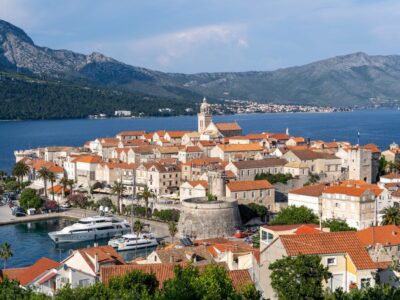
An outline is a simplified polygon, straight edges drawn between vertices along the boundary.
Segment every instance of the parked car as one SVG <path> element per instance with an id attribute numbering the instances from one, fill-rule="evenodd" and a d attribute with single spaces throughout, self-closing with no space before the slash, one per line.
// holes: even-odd
<path id="1" fill-rule="evenodd" d="M 234 237 L 239 238 L 245 238 L 250 236 L 254 233 L 248 231 L 238 230 L 237 230 L 234 235 Z"/>
<path id="2" fill-rule="evenodd" d="M 67 202 L 63 204 L 62 203 L 61 208 L 66 209 L 67 208 L 71 208 L 71 204 L 68 202 Z"/>
<path id="3" fill-rule="evenodd" d="M 25 216 L 27 215 L 24 209 L 20 207 L 16 206 L 15 206 L 11 208 L 12 215 L 13 215 L 17 217 Z"/>

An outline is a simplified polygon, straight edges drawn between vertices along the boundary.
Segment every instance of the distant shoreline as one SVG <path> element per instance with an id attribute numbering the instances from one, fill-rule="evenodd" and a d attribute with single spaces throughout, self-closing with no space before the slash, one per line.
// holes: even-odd
<path id="1" fill-rule="evenodd" d="M 37 119 L 0 119 L 0 122 L 13 122 L 34 121 L 50 121 L 73 120 L 104 120 L 111 119 L 116 120 L 114 119 L 129 120 L 139 119 L 152 118 L 162 118 L 185 117 L 195 117 L 197 114 L 190 114 L 192 115 L 184 114 L 179 115 L 157 116 L 152 116 L 130 117 L 115 117 L 95 118 L 91 118 L 87 117 L 83 118 L 78 117 L 74 118 L 59 118 Z M 352 109 L 347 111 L 317 112 L 306 112 L 302 111 L 284 112 L 257 112 L 249 113 L 227 114 L 217 114 L 214 116 L 228 116 L 243 115 L 266 114 L 319 114 L 340 113 L 351 112 L 355 110 L 364 110 L 362 109 Z M 365 109 L 368 110 L 380 110 L 378 109 Z"/>

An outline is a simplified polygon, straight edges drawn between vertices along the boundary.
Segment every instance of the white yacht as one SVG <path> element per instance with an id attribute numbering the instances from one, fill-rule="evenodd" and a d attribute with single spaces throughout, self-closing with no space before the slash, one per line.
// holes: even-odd
<path id="1" fill-rule="evenodd" d="M 88 217 L 80 219 L 77 223 L 66 227 L 59 231 L 51 232 L 47 233 L 50 237 L 55 243 L 59 243 L 78 242 L 84 241 L 95 240 L 112 237 L 116 235 L 122 235 L 127 233 L 131 231 L 130 225 L 127 221 L 118 219 L 111 216 L 95 216 L 93 217 Z"/>
<path id="2" fill-rule="evenodd" d="M 138 235 L 132 233 L 123 235 L 120 237 L 116 237 L 112 239 L 108 242 L 108 245 L 110 245 L 118 250 L 118 251 L 131 250 L 149 247 L 154 247 L 158 245 L 158 241 L 157 240 L 152 233 L 148 232 L 143 232 Z"/>

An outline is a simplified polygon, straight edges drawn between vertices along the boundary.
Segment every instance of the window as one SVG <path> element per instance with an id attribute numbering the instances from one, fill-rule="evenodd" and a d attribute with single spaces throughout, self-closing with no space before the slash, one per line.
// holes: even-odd
<path id="1" fill-rule="evenodd" d="M 89 285 L 89 279 L 81 279 L 83 280 L 79 280 L 78 283 L 79 287 L 84 287 Z"/>
<path id="2" fill-rule="evenodd" d="M 331 258 L 327 258 L 327 265 L 330 266 L 338 264 L 336 262 L 336 258 L 330 257 Z"/>
<path id="3" fill-rule="evenodd" d="M 335 203 L 335 207 L 340 208 L 340 203 Z"/>
<path id="4" fill-rule="evenodd" d="M 361 289 L 363 289 L 367 288 L 371 286 L 371 278 L 362 278 L 361 281 Z"/>

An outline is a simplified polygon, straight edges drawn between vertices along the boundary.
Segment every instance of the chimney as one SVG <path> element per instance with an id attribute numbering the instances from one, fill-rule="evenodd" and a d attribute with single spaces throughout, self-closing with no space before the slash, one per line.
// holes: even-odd
<path id="1" fill-rule="evenodd" d="M 95 256 L 95 264 L 94 262 L 95 267 L 95 271 L 96 275 L 99 274 L 99 264 L 98 255 L 96 251 Z"/>

